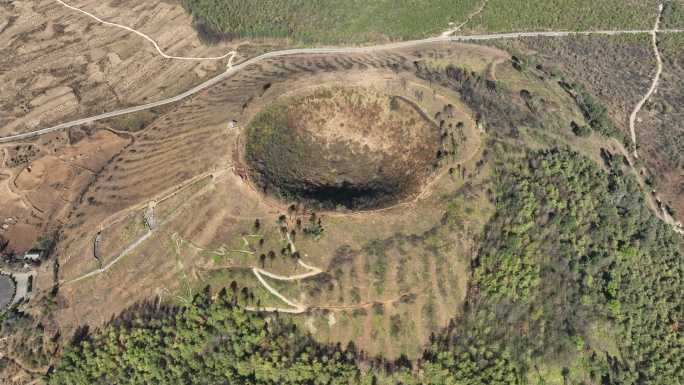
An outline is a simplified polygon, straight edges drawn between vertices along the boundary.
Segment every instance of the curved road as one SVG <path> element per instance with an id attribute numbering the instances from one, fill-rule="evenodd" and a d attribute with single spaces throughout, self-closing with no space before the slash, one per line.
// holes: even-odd
<path id="1" fill-rule="evenodd" d="M 269 52 L 247 60 L 229 68 L 224 72 L 176 96 L 150 103 L 105 113 L 64 123 L 54 126 L 24 133 L 0 137 L 0 144 L 39 136 L 60 130 L 114 117 L 146 110 L 180 101 L 220 82 L 248 66 L 270 58 L 302 54 L 338 54 L 365 53 L 417 46 L 427 44 L 445 42 L 462 42 L 481 41 L 501 39 L 511 39 L 525 37 L 560 37 L 578 35 L 609 35 L 632 34 L 651 34 L 654 30 L 620 30 L 618 31 L 585 31 L 573 32 L 569 31 L 547 32 L 525 32 L 462 36 L 441 36 L 418 40 L 384 44 L 380 45 L 363 47 L 292 49 Z M 658 33 L 675 33 L 684 32 L 684 29 L 671 29 L 667 30 L 659 30 Z"/>
<path id="2" fill-rule="evenodd" d="M 88 12 L 76 7 L 70 5 L 61 0 L 55 0 L 60 4 L 70 9 L 83 14 L 103 24 L 126 30 L 144 38 L 153 44 L 155 48 L 161 56 L 168 59 L 197 61 L 210 60 L 220 60 L 230 56 L 232 60 L 236 53 L 235 51 L 231 51 L 221 56 L 213 57 L 190 57 L 174 56 L 166 54 L 160 47 L 156 41 L 149 36 L 130 27 L 116 23 L 106 21 Z"/>
<path id="3" fill-rule="evenodd" d="M 656 89 L 662 73 L 663 66 L 657 43 L 657 34 L 659 30 L 660 22 L 663 15 L 664 7 L 662 3 L 659 7 L 659 14 L 657 18 L 653 29 L 650 34 L 652 35 L 652 45 L 657 66 L 656 67 L 656 71 L 651 86 L 647 92 L 635 107 L 630 116 L 629 121 L 629 125 L 632 142 L 634 146 L 633 155 L 635 159 L 638 159 L 637 141 L 636 132 L 636 121 L 637 115 L 643 106 L 650 98 L 652 96 Z"/>

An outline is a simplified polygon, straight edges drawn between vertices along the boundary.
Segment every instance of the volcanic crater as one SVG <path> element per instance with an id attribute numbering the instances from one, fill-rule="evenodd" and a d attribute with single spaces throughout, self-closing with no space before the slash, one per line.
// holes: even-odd
<path id="1" fill-rule="evenodd" d="M 364 210 L 392 205 L 416 193 L 435 168 L 439 147 L 439 128 L 414 102 L 398 96 L 388 95 L 376 90 L 358 87 L 336 87 L 332 88 L 320 88 L 302 95 L 281 97 L 258 113 L 248 125 L 245 158 L 250 170 L 250 177 L 262 190 L 288 200 L 296 200 L 325 209 L 343 208 L 357 210 Z"/>

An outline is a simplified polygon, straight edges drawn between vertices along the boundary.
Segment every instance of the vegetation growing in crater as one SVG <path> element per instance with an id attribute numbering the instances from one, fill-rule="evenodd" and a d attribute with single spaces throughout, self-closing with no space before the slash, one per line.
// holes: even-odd
<path id="1" fill-rule="evenodd" d="M 288 198 L 303 199 L 332 209 L 339 205 L 349 208 L 365 208 L 391 203 L 417 190 L 418 186 L 435 167 L 439 153 L 439 128 L 413 104 L 402 99 L 386 96 L 370 90 L 336 88 L 318 90 L 309 95 L 279 100 L 262 111 L 251 121 L 248 127 L 245 157 L 252 171 L 252 178 L 265 190 Z"/>

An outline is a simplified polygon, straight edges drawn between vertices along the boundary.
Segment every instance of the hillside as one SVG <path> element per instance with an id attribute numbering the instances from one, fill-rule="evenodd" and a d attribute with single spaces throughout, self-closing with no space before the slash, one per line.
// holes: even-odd
<path id="1" fill-rule="evenodd" d="M 5 80 L 0 107 L 0 272 L 7 283 L 0 306 L 0 383 L 11 385 L 131 384 L 598 385 L 684 384 L 683 332 L 684 252 L 681 119 L 682 31 L 677 30 L 682 7 L 676 3 L 624 1 L 297 1 L 166 0 L 159 2 L 43 0 L 0 5 L 0 43 L 9 54 L 0 59 L 0 78 Z"/>

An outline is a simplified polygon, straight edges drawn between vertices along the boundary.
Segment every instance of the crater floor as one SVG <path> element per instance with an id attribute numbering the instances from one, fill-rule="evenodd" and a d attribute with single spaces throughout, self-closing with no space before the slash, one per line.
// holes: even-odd
<path id="1" fill-rule="evenodd" d="M 439 148 L 439 128 L 417 106 L 402 98 L 359 87 L 340 88 L 340 87 L 318 89 L 305 95 L 280 98 L 256 115 L 247 128 L 246 159 L 252 171 L 252 179 L 264 190 L 288 199 L 301 200 L 327 208 L 344 207 L 350 209 L 366 209 L 390 204 L 415 192 L 434 168 Z"/>

